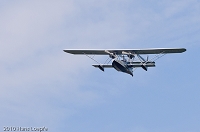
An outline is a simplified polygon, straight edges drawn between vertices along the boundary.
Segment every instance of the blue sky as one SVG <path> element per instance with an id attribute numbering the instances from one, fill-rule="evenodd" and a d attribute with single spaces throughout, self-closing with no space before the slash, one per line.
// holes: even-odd
<path id="1" fill-rule="evenodd" d="M 44 126 L 48 127 L 49 131 L 72 132 L 86 132 L 90 131 L 103 132 L 108 132 L 112 131 L 119 132 L 123 131 L 128 132 L 174 132 L 178 131 L 187 132 L 200 132 L 200 88 L 199 75 L 200 75 L 198 54 L 200 47 L 200 2 L 197 0 L 179 0 L 157 1 L 153 0 L 149 1 L 143 0 L 139 1 L 125 0 L 103 0 L 99 1 L 95 0 L 63 0 L 55 1 L 51 0 L 35 1 L 8 1 L 2 0 L 0 3 L 0 43 L 1 47 L 0 58 L 0 104 L 0 130 L 3 126 L 40 127 Z M 156 68 L 149 68 L 148 72 L 138 68 L 134 73 L 134 78 L 127 74 L 117 72 L 113 69 L 107 69 L 103 72 L 91 66 L 94 62 L 85 56 L 77 56 L 64 53 L 62 49 L 73 48 L 113 48 L 174 48 L 181 47 L 188 49 L 184 54 L 170 54 L 165 56 L 156 62 Z M 107 56 L 98 57 L 98 60 L 104 62 Z"/>

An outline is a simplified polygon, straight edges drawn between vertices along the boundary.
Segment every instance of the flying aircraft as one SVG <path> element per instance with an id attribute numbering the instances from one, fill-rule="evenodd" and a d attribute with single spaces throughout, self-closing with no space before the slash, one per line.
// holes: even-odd
<path id="1" fill-rule="evenodd" d="M 118 71 L 126 73 L 131 75 L 132 77 L 133 75 L 133 70 L 140 67 L 147 71 L 148 67 L 155 67 L 155 60 L 156 60 L 167 54 L 172 53 L 181 53 L 186 51 L 186 49 L 184 48 L 154 48 L 150 49 L 64 49 L 63 51 L 71 54 L 78 55 L 85 55 L 96 62 L 97 62 L 97 64 L 93 64 L 93 66 L 98 68 L 103 71 L 104 71 L 104 68 L 114 68 Z M 98 61 L 94 59 L 95 54 L 96 55 L 108 55 L 109 57 L 104 64 L 99 63 Z M 151 59 L 149 59 L 149 54 L 157 54 Z M 140 55 L 145 55 L 143 54 L 147 55 L 147 58 L 145 59 Z M 108 64 L 111 62 L 112 59 L 112 64 Z M 92 56 L 93 54 L 93 58 Z"/>

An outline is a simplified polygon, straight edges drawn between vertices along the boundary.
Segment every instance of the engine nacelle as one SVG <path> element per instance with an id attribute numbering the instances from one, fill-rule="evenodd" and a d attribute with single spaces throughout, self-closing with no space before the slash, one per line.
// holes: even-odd
<path id="1" fill-rule="evenodd" d="M 110 52 L 106 50 L 104 51 L 109 54 L 109 57 L 113 59 L 117 57 L 115 54 L 115 53 Z"/>

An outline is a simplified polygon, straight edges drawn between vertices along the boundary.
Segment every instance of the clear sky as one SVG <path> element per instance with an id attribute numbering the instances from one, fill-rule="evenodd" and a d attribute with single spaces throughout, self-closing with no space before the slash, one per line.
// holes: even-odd
<path id="1" fill-rule="evenodd" d="M 199 55 L 200 45 L 200 0 L 194 0 L 108 0 L 34 0 L 30 1 L 22 0 L 0 0 L 0 44 L 1 48 L 0 59 L 0 131 L 5 126 L 30 127 L 40 127 L 45 126 L 52 132 L 167 132 L 200 132 L 200 69 Z M 142 69 L 135 70 L 133 78 L 129 74 L 120 73 L 113 69 L 107 69 L 103 72 L 91 66 L 94 62 L 85 56 L 73 55 L 64 53 L 62 49 L 73 48 L 99 48 L 103 49 L 108 48 L 177 48 L 187 48 L 186 52 L 182 54 L 169 54 L 160 59 L 156 63 L 156 68 L 149 68 L 148 73 Z M 108 58 L 104 56 L 97 59 L 103 62 Z"/>

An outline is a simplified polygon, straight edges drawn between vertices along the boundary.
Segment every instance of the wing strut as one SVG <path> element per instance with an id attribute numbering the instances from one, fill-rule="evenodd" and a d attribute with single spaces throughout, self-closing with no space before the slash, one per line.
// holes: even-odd
<path id="1" fill-rule="evenodd" d="M 164 53 L 164 51 L 160 53 L 156 55 L 155 54 L 155 58 L 154 56 L 151 60 L 148 60 L 148 56 L 147 55 L 147 60 L 146 60 L 141 56 L 138 54 L 137 55 L 138 58 L 141 62 L 142 66 L 141 66 L 146 72 L 147 70 L 146 64 L 149 62 L 155 61 L 167 54 L 168 53 Z"/>
<path id="2" fill-rule="evenodd" d="M 168 53 L 163 53 L 165 52 L 161 53 L 157 55 L 153 58 L 151 60 L 155 61 L 167 54 Z M 160 56 L 158 55 L 163 54 Z M 156 58 L 155 60 L 153 59 Z"/>
<path id="3" fill-rule="evenodd" d="M 102 65 L 96 60 L 83 52 L 81 52 L 91 59 L 99 64 L 98 67 L 100 70 L 104 71 L 104 69 Z"/>

